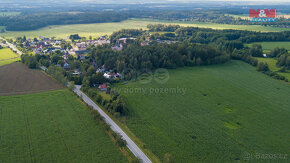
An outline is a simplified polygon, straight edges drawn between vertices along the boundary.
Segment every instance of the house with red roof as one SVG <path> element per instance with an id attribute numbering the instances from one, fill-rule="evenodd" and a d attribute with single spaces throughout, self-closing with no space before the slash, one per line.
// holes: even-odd
<path id="1" fill-rule="evenodd" d="M 103 84 L 99 85 L 98 89 L 101 91 L 106 91 L 107 89 L 107 85 L 106 84 Z"/>

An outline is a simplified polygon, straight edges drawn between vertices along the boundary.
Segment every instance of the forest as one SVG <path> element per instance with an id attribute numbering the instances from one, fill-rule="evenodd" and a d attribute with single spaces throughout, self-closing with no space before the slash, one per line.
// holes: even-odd
<path id="1" fill-rule="evenodd" d="M 14 31 L 33 30 L 51 25 L 55 25 L 78 24 L 96 23 L 113 22 L 119 22 L 123 20 L 129 19 L 129 15 L 125 13 L 107 12 L 82 12 L 52 13 L 48 12 L 50 13 L 41 13 L 23 14 L 15 16 L 1 17 L 0 18 L 0 26 L 6 26 L 6 30 L 10 31 Z"/>
<path id="2" fill-rule="evenodd" d="M 273 23 L 249 22 L 250 21 L 238 17 L 238 18 L 228 15 L 228 13 L 231 13 L 231 10 L 227 11 L 216 10 L 212 9 L 213 10 L 195 10 L 191 11 L 185 10 L 178 11 L 160 10 L 139 10 L 117 11 L 102 11 L 80 12 L 36 12 L 28 13 L 26 12 L 19 15 L 6 16 L 0 17 L 0 26 L 6 26 L 6 31 L 14 31 L 33 30 L 51 25 L 83 24 L 94 23 L 115 22 L 119 22 L 131 18 L 145 18 L 165 20 L 191 21 L 200 22 L 207 22 L 223 24 L 248 25 L 258 25 L 282 27 L 289 27 L 290 23 L 289 19 L 282 18 L 278 18 L 274 25 Z"/>

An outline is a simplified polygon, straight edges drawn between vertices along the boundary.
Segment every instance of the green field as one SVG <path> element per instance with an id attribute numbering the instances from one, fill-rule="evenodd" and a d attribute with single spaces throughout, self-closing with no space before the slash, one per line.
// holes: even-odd
<path id="1" fill-rule="evenodd" d="M 16 59 L 11 59 L 3 61 L 0 61 L 0 66 L 6 65 L 11 63 L 16 62 L 22 60 L 19 58 L 14 58 Z"/>
<path id="2" fill-rule="evenodd" d="M 130 111 L 130 115 L 127 119 L 126 124 L 131 131 L 146 145 L 143 147 L 149 149 L 162 160 L 165 153 L 172 154 L 176 162 L 234 162 L 240 160 L 244 162 L 245 154 L 287 154 L 289 160 L 290 132 L 289 128 L 290 120 L 290 103 L 289 99 L 290 95 L 290 85 L 270 77 L 264 74 L 257 72 L 255 68 L 241 61 L 231 61 L 223 65 L 218 65 L 180 68 L 173 70 L 169 70 L 169 79 L 167 83 L 163 84 L 158 84 L 154 80 L 148 84 L 144 84 L 140 82 L 130 82 L 123 85 L 115 86 L 127 100 Z M 250 158 L 252 162 L 260 161 L 254 158 Z M 285 161 L 285 158 L 279 158 L 278 162 Z M 181 91 L 183 88 L 185 92 Z"/>
<path id="3" fill-rule="evenodd" d="M 2 48 L 4 49 L 0 49 L 0 61 L 3 60 L 5 60 L 13 58 L 20 57 L 18 55 L 13 52 L 9 49 L 7 48 Z"/>
<path id="4" fill-rule="evenodd" d="M 269 32 L 273 32 L 286 31 L 290 31 L 290 29 L 288 28 L 269 27 L 262 26 L 258 25 L 238 25 L 224 24 L 220 24 L 205 22 L 200 22 L 182 21 L 167 21 L 163 20 L 147 19 L 131 19 L 134 20 L 145 21 L 149 22 L 169 24 L 175 24 L 183 26 L 188 26 L 204 28 L 221 29 L 226 29 L 245 30 L 254 31 Z"/>
<path id="5" fill-rule="evenodd" d="M 118 146 L 114 144 L 104 130 L 82 104 L 71 93 L 66 90 L 61 90 L 49 92 L 25 95 L 11 96 L 0 96 L 0 162 L 127 162 L 126 158 L 120 151 Z"/>
<path id="6" fill-rule="evenodd" d="M 256 57 L 256 60 L 257 58 L 259 62 L 263 62 L 268 64 L 270 70 L 273 71 L 278 71 L 282 68 L 279 68 L 277 65 L 276 67 L 277 60 L 273 58 L 264 58 Z M 279 74 L 286 77 L 290 82 L 290 72 L 289 70 L 286 72 L 278 72 L 278 74 Z"/>
<path id="7" fill-rule="evenodd" d="M 280 68 L 276 66 L 277 60 L 273 58 L 268 58 L 254 57 L 259 60 L 258 61 L 258 62 L 262 62 L 267 63 L 271 71 L 276 71 L 280 70 Z"/>
<path id="8" fill-rule="evenodd" d="M 67 38 L 70 34 L 74 34 L 78 33 L 83 37 L 87 37 L 91 36 L 96 37 L 103 35 L 109 35 L 113 32 L 122 29 L 147 29 L 147 24 L 177 24 L 183 26 L 190 26 L 203 28 L 224 29 L 233 29 L 248 30 L 268 32 L 271 31 L 279 31 L 290 30 L 289 28 L 284 28 L 268 27 L 252 25 L 239 25 L 217 24 L 212 23 L 194 22 L 170 21 L 157 20 L 149 19 L 132 19 L 124 21 L 115 23 L 108 23 L 86 24 L 62 25 L 54 26 L 50 26 L 36 30 L 30 31 L 9 31 L 4 33 L 0 33 L 0 36 L 3 36 L 7 38 L 12 38 L 26 35 L 29 39 L 30 38 L 41 36 L 52 37 L 54 36 L 58 38 Z"/>
<path id="9" fill-rule="evenodd" d="M 284 49 L 290 50 L 290 42 L 253 42 L 255 43 L 248 44 L 246 44 L 246 46 L 251 47 L 252 45 L 253 44 L 261 44 L 263 49 L 264 50 L 268 51 L 272 50 L 277 47 L 282 48 L 286 48 Z"/>
<path id="10" fill-rule="evenodd" d="M 0 66 L 11 63 L 17 61 L 21 60 L 20 59 L 18 55 L 13 52 L 10 49 L 6 48 L 2 48 L 4 49 L 0 49 Z"/>

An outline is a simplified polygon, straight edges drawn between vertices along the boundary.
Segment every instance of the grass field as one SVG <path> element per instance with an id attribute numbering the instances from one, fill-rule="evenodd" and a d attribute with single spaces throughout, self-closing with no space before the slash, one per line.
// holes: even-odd
<path id="1" fill-rule="evenodd" d="M 183 26 L 190 26 L 203 28 L 224 29 L 235 29 L 244 30 L 261 31 L 265 32 L 274 31 L 279 31 L 290 30 L 289 28 L 284 28 L 268 27 L 252 25 L 238 25 L 216 24 L 212 23 L 192 22 L 172 21 L 168 21 L 148 19 L 132 19 L 116 23 L 108 23 L 86 24 L 64 25 L 54 26 L 50 26 L 36 30 L 30 31 L 9 31 L 4 33 L 0 33 L 1 36 L 8 38 L 12 38 L 26 35 L 29 39 L 30 38 L 41 36 L 51 37 L 54 36 L 58 38 L 67 38 L 70 34 L 74 34 L 78 33 L 83 37 L 87 37 L 91 36 L 96 37 L 103 35 L 109 35 L 113 32 L 122 29 L 147 29 L 147 24 L 177 24 Z"/>
<path id="2" fill-rule="evenodd" d="M 126 122 L 127 127 L 145 144 L 145 148 L 148 148 L 162 160 L 165 153 L 171 153 L 177 162 L 232 162 L 240 160 L 243 162 L 247 153 L 252 154 L 258 153 L 263 154 L 287 154 L 289 160 L 290 132 L 289 128 L 290 118 L 290 103 L 289 99 L 290 93 L 290 85 L 272 78 L 256 71 L 254 67 L 239 61 L 231 61 L 223 65 L 215 65 L 209 66 L 181 68 L 173 70 L 169 70 L 169 79 L 167 83 L 163 84 L 159 84 L 154 81 L 148 84 L 143 84 L 140 82 L 131 82 L 116 87 L 127 100 L 131 112 Z M 255 158 L 250 158 L 252 162 L 256 162 Z M 279 158 L 279 161 L 285 161 L 285 158 Z"/>
<path id="3" fill-rule="evenodd" d="M 22 60 L 19 58 L 14 58 L 16 59 L 11 59 L 3 61 L 0 61 L 0 66 L 1 66 L 13 63 L 14 62 Z"/>
<path id="4" fill-rule="evenodd" d="M 268 58 L 254 57 L 259 60 L 258 61 L 258 62 L 262 62 L 267 63 L 271 71 L 276 71 L 280 70 L 280 68 L 276 66 L 277 60 L 273 58 Z"/>
<path id="5" fill-rule="evenodd" d="M 7 64 L 9 64 L 13 62 L 21 60 L 20 59 L 20 57 L 9 49 L 7 48 L 2 48 L 4 49 L 0 49 L 0 66 Z"/>
<path id="6" fill-rule="evenodd" d="M 253 44 L 261 44 L 263 49 L 264 50 L 268 51 L 272 50 L 277 47 L 284 48 L 288 50 L 290 50 L 290 42 L 253 42 L 255 43 L 248 44 L 246 44 L 246 46 L 251 47 L 252 45 Z"/>
<path id="7" fill-rule="evenodd" d="M 15 58 L 20 56 L 18 55 L 13 52 L 8 48 L 2 48 L 4 49 L 0 49 L 0 63 L 1 61 L 1 60 L 5 60 Z"/>
<path id="8" fill-rule="evenodd" d="M 71 93 L 66 90 L 60 90 L 56 91 L 26 95 L 8 96 L 0 96 L 0 162 L 127 162 L 127 160 L 120 151 L 118 146 L 114 144 L 104 130 L 80 102 Z"/>
<path id="9" fill-rule="evenodd" d="M 279 68 L 277 65 L 276 67 L 277 60 L 273 58 L 264 58 L 256 57 L 258 60 L 258 62 L 263 62 L 268 64 L 270 70 L 273 71 L 278 71 L 282 68 Z M 290 82 L 290 71 L 286 71 L 288 72 L 278 72 L 278 74 L 285 76 Z"/>

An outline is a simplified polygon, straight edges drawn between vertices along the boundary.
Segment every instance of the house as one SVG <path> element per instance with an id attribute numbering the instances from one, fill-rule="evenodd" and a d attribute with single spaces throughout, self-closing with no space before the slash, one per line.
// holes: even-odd
<path id="1" fill-rule="evenodd" d="M 110 40 L 99 40 L 95 43 L 95 47 L 97 45 L 101 45 L 110 44 Z"/>
<path id="2" fill-rule="evenodd" d="M 79 75 L 81 73 L 79 72 L 76 72 L 72 73 L 72 75 Z"/>
<path id="3" fill-rule="evenodd" d="M 63 66 L 63 67 L 65 70 L 69 70 L 70 68 L 69 64 L 67 63 L 66 62 Z"/>
<path id="4" fill-rule="evenodd" d="M 76 69 L 74 73 L 71 74 L 75 75 L 80 75 L 81 72 L 80 69 Z"/>
<path id="5" fill-rule="evenodd" d="M 112 73 L 106 72 L 108 73 L 104 73 L 104 77 L 107 79 L 117 78 L 121 78 L 123 76 L 119 73 Z"/>
<path id="6" fill-rule="evenodd" d="M 107 85 L 106 84 L 103 84 L 99 85 L 98 89 L 101 91 L 106 91 L 107 89 Z"/>
<path id="7" fill-rule="evenodd" d="M 106 79 L 110 79 L 111 78 L 111 74 L 109 73 L 105 73 L 104 76 Z"/>
<path id="8" fill-rule="evenodd" d="M 83 54 L 78 54 L 77 57 L 78 59 L 85 60 L 86 58 L 87 57 Z"/>
<path id="9" fill-rule="evenodd" d="M 113 51 L 122 51 L 123 47 L 123 45 L 122 44 L 118 44 L 116 45 L 111 47 Z"/>
<path id="10" fill-rule="evenodd" d="M 106 71 L 105 66 L 106 65 L 102 65 L 101 67 L 97 69 L 96 73 L 104 73 Z"/>
<path id="11" fill-rule="evenodd" d="M 33 51 L 33 53 L 37 54 L 41 54 L 42 53 L 42 49 L 40 48 L 35 48 Z"/>
<path id="12" fill-rule="evenodd" d="M 141 46 L 148 46 L 150 44 L 148 43 L 149 42 L 143 41 L 141 42 Z"/>
<path id="13" fill-rule="evenodd" d="M 108 37 L 104 36 L 101 36 L 97 39 L 106 39 Z"/>
<path id="14" fill-rule="evenodd" d="M 127 44 L 129 40 L 131 42 L 135 40 L 136 38 L 131 37 L 129 38 L 121 38 L 117 41 L 120 43 L 122 43 Z"/>

